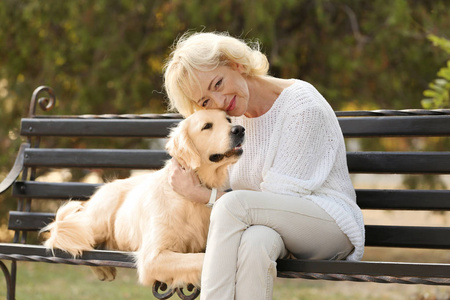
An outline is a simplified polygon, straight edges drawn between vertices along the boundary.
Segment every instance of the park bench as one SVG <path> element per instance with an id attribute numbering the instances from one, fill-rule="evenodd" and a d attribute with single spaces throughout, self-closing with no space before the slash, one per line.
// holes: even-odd
<path id="1" fill-rule="evenodd" d="M 99 250 L 89 251 L 75 259 L 59 250 L 53 254 L 37 243 L 31 244 L 27 238 L 28 233 L 37 231 L 53 220 L 54 212 L 32 211 L 32 203 L 67 199 L 87 200 L 99 185 L 80 182 L 43 182 L 34 180 L 41 170 L 68 168 L 75 170 L 105 169 L 151 169 L 160 168 L 169 156 L 164 150 L 152 149 L 101 149 L 86 146 L 69 148 L 54 148 L 54 139 L 90 138 L 94 140 L 101 138 L 108 140 L 134 138 L 138 139 L 163 138 L 168 134 L 168 128 L 179 122 L 181 116 L 174 114 L 125 115 L 82 115 L 74 116 L 48 115 L 36 115 L 35 111 L 38 104 L 44 110 L 51 110 L 56 98 L 49 87 L 39 87 L 32 95 L 29 118 L 22 118 L 20 134 L 27 140 L 21 145 L 13 168 L 0 185 L 0 194 L 12 186 L 12 196 L 17 198 L 17 210 L 9 212 L 8 228 L 15 232 L 13 243 L 0 243 L 0 266 L 5 276 L 7 289 L 7 299 L 15 299 L 15 285 L 18 261 L 27 261 L 95 266 L 113 266 L 127 268 L 135 268 L 132 259 L 126 252 Z M 349 262 L 345 261 L 316 261 L 285 259 L 277 261 L 278 277 L 366 282 L 439 285 L 450 285 L 450 262 L 431 263 L 374 261 Z M 446 137 L 450 136 L 450 110 L 396 110 L 369 111 L 336 112 L 346 140 L 360 138 L 370 140 L 381 137 Z M 439 149 L 442 151 L 354 151 L 347 154 L 350 173 L 373 174 L 450 174 L 450 149 Z M 450 210 L 450 190 L 438 189 L 419 190 L 415 189 L 392 189 L 383 187 L 376 189 L 357 189 L 357 201 L 362 210 L 409 210 L 443 212 Z M 408 226 L 376 225 L 366 224 L 366 247 L 388 247 L 430 249 L 450 249 L 450 227 L 417 226 L 412 219 Z M 196 297 L 195 291 L 169 290 L 163 285 L 153 287 L 154 295 L 161 299 L 166 299 L 175 292 L 183 299 L 192 299 Z M 9 269 L 6 261 L 12 261 Z"/>

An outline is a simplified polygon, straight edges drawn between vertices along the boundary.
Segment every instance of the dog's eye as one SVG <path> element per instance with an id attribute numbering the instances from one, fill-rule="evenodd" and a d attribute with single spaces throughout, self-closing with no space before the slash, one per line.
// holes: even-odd
<path id="1" fill-rule="evenodd" d="M 228 117 L 226 118 L 229 123 L 231 123 L 231 118 Z"/>
<path id="2" fill-rule="evenodd" d="M 213 124 L 211 123 L 208 123 L 204 124 L 204 125 L 201 130 L 204 131 L 202 130 L 207 130 L 212 128 L 213 126 Z"/>

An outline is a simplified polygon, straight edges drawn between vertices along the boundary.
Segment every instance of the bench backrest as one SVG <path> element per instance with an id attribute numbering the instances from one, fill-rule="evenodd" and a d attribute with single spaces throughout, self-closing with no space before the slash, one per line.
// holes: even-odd
<path id="1" fill-rule="evenodd" d="M 90 169 L 158 169 L 169 156 L 164 150 L 140 149 L 103 149 L 89 148 L 84 144 L 78 148 L 53 148 L 54 139 L 87 138 L 93 140 L 100 138 L 114 139 L 119 138 L 136 138 L 140 139 L 163 138 L 168 134 L 169 128 L 179 122 L 179 115 L 133 115 L 107 116 L 89 116 L 67 117 L 62 116 L 23 118 L 21 124 L 21 135 L 27 137 L 30 145 L 24 152 L 23 163 L 25 168 L 22 179 L 14 182 L 12 194 L 19 199 L 18 210 L 10 212 L 9 228 L 17 231 L 16 242 L 20 232 L 37 231 L 52 220 L 54 213 L 31 211 L 31 202 L 35 201 L 65 199 L 87 200 L 99 185 L 77 182 L 38 182 L 34 180 L 37 172 L 41 169 L 51 168 Z M 420 137 L 450 137 L 450 114 L 434 114 L 417 116 L 418 112 L 414 111 L 388 112 L 379 112 L 343 112 L 337 113 L 342 130 L 347 140 L 386 137 L 405 137 L 409 139 Z M 444 147 L 441 151 L 349 151 L 347 156 L 350 173 L 387 174 L 450 174 L 450 150 Z M 450 191 L 446 189 L 435 190 L 383 189 L 357 189 L 358 204 L 364 210 L 421 210 L 444 211 L 450 210 Z M 450 249 L 450 227 L 414 226 L 413 219 L 410 226 L 366 225 L 366 246 L 427 248 L 436 249 Z"/>

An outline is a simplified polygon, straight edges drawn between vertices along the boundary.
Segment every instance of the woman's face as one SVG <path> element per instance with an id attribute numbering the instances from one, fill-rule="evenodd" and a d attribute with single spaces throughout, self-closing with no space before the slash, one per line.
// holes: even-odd
<path id="1" fill-rule="evenodd" d="M 197 71 L 196 74 L 200 84 L 200 90 L 193 91 L 193 95 L 196 102 L 200 107 L 204 107 L 206 109 L 219 109 L 224 111 L 231 116 L 242 116 L 247 110 L 249 98 L 249 91 L 246 79 L 242 73 L 242 66 L 235 64 L 231 66 L 220 66 L 211 71 Z"/>

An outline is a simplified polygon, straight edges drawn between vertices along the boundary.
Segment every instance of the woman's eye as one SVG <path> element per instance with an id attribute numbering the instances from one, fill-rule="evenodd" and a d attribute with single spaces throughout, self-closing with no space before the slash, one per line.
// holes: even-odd
<path id="1" fill-rule="evenodd" d="M 206 107 L 209 101 L 209 99 L 205 99 L 207 100 L 204 100 L 201 104 L 202 107 Z"/>
<path id="2" fill-rule="evenodd" d="M 223 79 L 221 79 L 218 81 L 217 82 L 215 85 L 216 90 L 219 86 L 220 88 L 220 86 L 222 83 Z"/>

